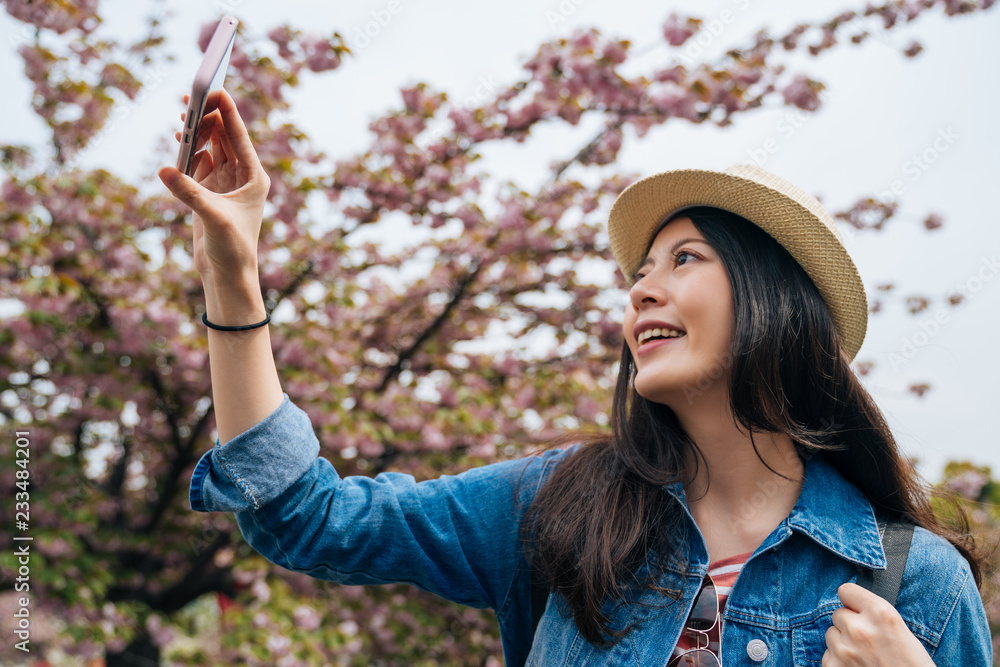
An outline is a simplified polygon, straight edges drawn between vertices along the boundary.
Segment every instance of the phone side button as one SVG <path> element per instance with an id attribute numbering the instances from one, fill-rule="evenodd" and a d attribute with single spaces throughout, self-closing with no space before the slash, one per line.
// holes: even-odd
<path id="1" fill-rule="evenodd" d="M 189 134 L 185 133 L 184 138 L 184 143 L 190 143 L 190 140 L 191 138 Z"/>
<path id="2" fill-rule="evenodd" d="M 194 116 L 191 110 L 189 110 L 188 113 L 188 121 L 187 125 L 188 129 L 193 129 L 193 126 Z"/>

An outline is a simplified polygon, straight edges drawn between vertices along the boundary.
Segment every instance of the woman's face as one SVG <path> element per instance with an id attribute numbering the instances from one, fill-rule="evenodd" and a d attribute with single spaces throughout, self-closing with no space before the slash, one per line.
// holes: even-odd
<path id="1" fill-rule="evenodd" d="M 623 325 L 623 332 L 636 366 L 635 390 L 644 398 L 677 408 L 692 404 L 707 391 L 725 389 L 730 361 L 729 352 L 732 324 L 732 298 L 730 282 L 719 257 L 688 217 L 678 217 L 666 224 L 657 235 L 630 291 L 630 303 L 626 308 Z M 666 326 L 686 332 L 680 338 L 665 339 L 655 336 L 646 340 L 650 329 L 661 329 L 657 334 L 667 334 Z"/>

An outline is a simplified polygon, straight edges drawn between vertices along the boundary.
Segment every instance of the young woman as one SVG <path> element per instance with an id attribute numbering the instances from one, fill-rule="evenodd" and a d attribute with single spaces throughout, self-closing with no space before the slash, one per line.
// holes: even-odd
<path id="1" fill-rule="evenodd" d="M 864 287 L 831 219 L 814 198 L 764 170 L 743 166 L 720 172 L 682 170 L 645 178 L 624 191 L 612 208 L 609 230 L 613 252 L 632 289 L 623 322 L 624 341 L 610 435 L 586 437 L 534 456 L 421 482 L 399 473 L 341 478 L 320 451 L 308 417 L 283 394 L 272 356 L 257 273 L 256 245 L 269 183 L 230 96 L 223 93 L 213 100 L 205 124 L 215 158 L 202 153 L 192 179 L 167 166 L 159 172 L 166 187 L 194 210 L 195 262 L 204 284 L 218 444 L 197 463 L 189 494 L 196 511 L 232 511 L 247 541 L 271 561 L 292 570 L 347 584 L 407 582 L 462 604 L 495 609 L 508 665 L 858 665 L 991 665 L 991 636 L 978 588 L 981 562 L 968 538 L 937 523 L 916 475 L 901 456 L 881 414 L 848 366 L 864 339 L 868 315 Z M 854 583 L 861 568 L 886 568 L 878 519 L 904 520 L 916 524 L 896 607 Z M 551 591 L 536 632 L 531 631 L 531 570 Z"/>

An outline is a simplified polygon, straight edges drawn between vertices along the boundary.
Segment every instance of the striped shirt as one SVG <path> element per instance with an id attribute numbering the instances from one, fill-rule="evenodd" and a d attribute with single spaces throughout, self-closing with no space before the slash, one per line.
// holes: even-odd
<path id="1" fill-rule="evenodd" d="M 732 556 L 715 561 L 709 565 L 708 573 L 715 583 L 719 599 L 719 610 L 721 615 L 724 605 L 741 569 L 752 552 Z M 685 629 L 682 633 L 674 649 L 672 657 L 678 656 L 690 649 L 698 647 L 699 634 Z M 720 649 L 719 638 L 720 624 L 716 624 L 708 633 L 709 640 L 708 647 L 717 657 Z M 702 637 L 700 646 L 704 647 L 704 638 Z"/>

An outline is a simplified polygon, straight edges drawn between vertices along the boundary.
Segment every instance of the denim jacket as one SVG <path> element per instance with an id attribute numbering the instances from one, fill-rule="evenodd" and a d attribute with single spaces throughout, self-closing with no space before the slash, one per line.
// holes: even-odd
<path id="1" fill-rule="evenodd" d="M 679 484 L 664 488 L 684 507 L 688 529 L 679 544 L 689 567 L 669 568 L 658 583 L 683 592 L 677 601 L 648 590 L 635 594 L 629 604 L 606 603 L 614 628 L 635 622 L 637 628 L 612 648 L 601 649 L 582 639 L 562 595 L 551 594 L 532 643 L 529 570 L 520 548 L 517 525 L 535 493 L 554 469 L 575 447 L 481 467 L 421 482 L 402 472 L 341 478 L 327 460 L 318 456 L 319 446 L 308 417 L 285 396 L 276 411 L 223 446 L 218 444 L 198 461 L 190 483 L 190 502 L 194 511 L 233 511 L 246 541 L 274 564 L 318 578 L 352 585 L 406 582 L 457 603 L 496 611 L 507 666 L 666 665 L 708 566 L 708 553 Z M 820 667 L 832 612 L 841 606 L 836 591 L 842 583 L 856 580 L 859 565 L 881 570 L 886 563 L 874 512 L 866 498 L 819 455 L 807 460 L 802 493 L 790 513 L 752 553 L 732 589 L 724 610 L 721 641 L 724 666 Z M 902 618 L 939 666 L 987 667 L 992 664 L 991 637 L 984 606 L 968 565 L 955 548 L 937 536 L 917 526 L 897 602 Z"/>

